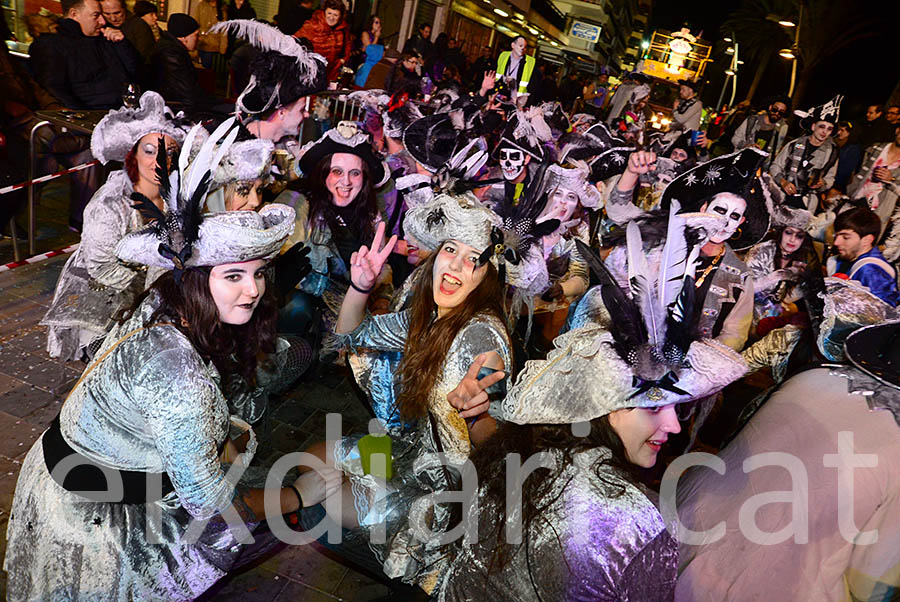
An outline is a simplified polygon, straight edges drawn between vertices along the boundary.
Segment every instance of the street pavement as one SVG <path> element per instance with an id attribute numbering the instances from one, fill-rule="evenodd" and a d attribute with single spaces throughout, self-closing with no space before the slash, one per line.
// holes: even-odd
<path id="1" fill-rule="evenodd" d="M 58 413 L 62 402 L 84 368 L 81 362 L 63 362 L 49 358 L 46 351 L 46 328 L 37 324 L 49 306 L 60 271 L 70 255 L 63 255 L 0 273 L 0 434 L 0 541 L 0 555 L 5 556 L 5 533 L 17 476 L 25 454 Z M 255 602 L 286 601 L 373 600 L 390 594 L 387 587 L 325 556 L 313 546 L 288 546 L 249 569 L 223 580 L 203 600 Z M 263 460 L 303 449 L 312 442 L 324 438 L 325 414 L 331 412 L 341 412 L 344 433 L 365 430 L 369 415 L 346 378 L 341 378 L 339 373 L 330 373 L 322 377 L 308 376 L 278 402 L 271 414 L 270 423 L 271 435 L 258 454 Z M 6 598 L 6 574 L 0 570 L 0 596 Z"/>

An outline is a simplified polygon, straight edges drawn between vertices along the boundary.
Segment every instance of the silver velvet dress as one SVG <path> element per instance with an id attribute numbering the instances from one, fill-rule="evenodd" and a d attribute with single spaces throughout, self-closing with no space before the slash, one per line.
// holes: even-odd
<path id="1" fill-rule="evenodd" d="M 143 227 L 143 221 L 138 211 L 131 206 L 132 184 L 124 170 L 112 172 L 106 182 L 92 197 L 84 211 L 84 228 L 79 246 L 66 263 L 58 281 L 52 303 L 41 324 L 49 326 L 47 347 L 50 356 L 71 360 L 81 358 L 81 349 L 103 338 L 110 325 L 110 319 L 117 310 L 130 304 L 143 289 L 145 270 L 140 266 L 126 264 L 115 256 L 116 245 L 126 234 Z"/>
<path id="2" fill-rule="evenodd" d="M 60 487 L 47 471 L 41 437 L 27 454 L 18 479 L 7 534 L 8 600 L 191 600 L 200 594 L 232 568 L 243 547 L 217 515 L 232 503 L 237 488 L 227 480 L 217 452 L 229 432 L 229 411 L 220 390 L 217 369 L 203 361 L 184 336 L 169 324 L 150 327 L 122 341 L 107 357 L 101 356 L 127 334 L 141 328 L 160 302 L 155 294 L 150 296 L 127 322 L 113 328 L 98 352 L 99 365 L 71 392 L 60 413 L 60 432 L 72 449 L 101 465 L 120 470 L 168 474 L 175 490 L 159 501 L 142 504 L 123 504 L 89 501 Z M 182 540 L 190 520 L 213 518 L 196 544 Z M 256 446 L 253 434 L 243 461 L 248 465 Z M 151 511 L 160 517 L 150 521 Z"/>
<path id="3" fill-rule="evenodd" d="M 335 464 L 349 476 L 360 525 L 367 536 L 376 527 L 385 529 L 385 544 L 368 543 L 388 576 L 419 584 L 427 593 L 433 589 L 437 575 L 437 560 L 443 555 L 436 538 L 418 539 L 412 525 L 422 521 L 437 533 L 448 527 L 451 509 L 446 505 L 432 506 L 425 495 L 457 488 L 448 475 L 467 460 L 471 450 L 466 422 L 447 401 L 447 395 L 460 383 L 477 355 L 496 350 L 506 366 L 512 366 L 512 354 L 506 330 L 499 319 L 483 314 L 475 317 L 458 332 L 451 345 L 436 383 L 429 395 L 428 417 L 423 417 L 411 428 L 398 428 L 394 425 L 386 425 L 392 438 L 392 479 L 386 483 L 363 473 L 357 442 L 363 435 L 353 435 L 343 438 L 335 447 Z M 363 349 L 403 353 L 409 326 L 409 313 L 403 312 L 368 317 L 353 332 L 338 338 L 352 350 Z M 439 453 L 446 454 L 449 470 L 426 462 L 426 455 Z M 389 380 L 382 375 L 378 380 L 385 383 Z M 388 369 L 387 363 L 378 369 Z"/>
<path id="4" fill-rule="evenodd" d="M 610 454 L 604 447 L 577 453 L 555 480 L 545 500 L 524 500 L 526 504 L 550 504 L 522 535 L 522 543 L 511 553 L 511 560 L 501 569 L 488 572 L 497 540 L 480 535 L 476 544 L 460 546 L 439 580 L 438 602 L 485 601 L 648 601 L 661 602 L 673 598 L 677 565 L 677 543 L 669 533 L 657 508 L 642 490 L 625 480 L 609 466 L 601 465 L 597 474 L 593 465 Z M 488 531 L 499 514 L 482 496 L 479 501 L 481 533 Z"/>

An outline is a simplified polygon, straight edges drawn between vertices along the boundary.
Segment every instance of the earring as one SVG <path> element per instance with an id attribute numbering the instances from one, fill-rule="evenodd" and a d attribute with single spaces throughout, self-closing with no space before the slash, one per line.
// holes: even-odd
<path id="1" fill-rule="evenodd" d="M 742 233 L 742 228 L 738 227 L 734 234 L 733 234 L 731 238 L 733 239 L 737 239 L 741 237 Z"/>

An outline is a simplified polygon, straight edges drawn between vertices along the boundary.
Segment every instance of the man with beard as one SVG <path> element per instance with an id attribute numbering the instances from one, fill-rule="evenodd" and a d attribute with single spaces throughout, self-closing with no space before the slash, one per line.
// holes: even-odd
<path id="1" fill-rule="evenodd" d="M 871 292 L 895 308 L 900 300 L 896 280 L 896 271 L 886 260 L 875 244 L 881 230 L 881 222 L 877 214 L 867 207 L 859 207 L 845 211 L 838 215 L 834 223 L 836 256 L 829 257 L 827 264 L 828 275 L 857 281 Z"/>
<path id="2" fill-rule="evenodd" d="M 755 146 L 773 156 L 779 151 L 787 133 L 787 124 L 784 118 L 788 112 L 789 102 L 785 98 L 777 97 L 769 101 L 766 111 L 747 117 L 737 129 L 731 139 L 735 150 L 740 150 L 749 146 Z"/>
<path id="3" fill-rule="evenodd" d="M 832 187 L 835 177 L 839 152 L 831 137 L 832 131 L 839 119 L 839 113 L 842 96 L 838 95 L 826 104 L 816 107 L 805 113 L 798 113 L 802 118 L 800 125 L 811 132 L 786 144 L 777 155 L 769 169 L 770 174 L 788 196 L 800 196 L 804 207 L 815 215 L 819 202 L 818 193 Z"/>

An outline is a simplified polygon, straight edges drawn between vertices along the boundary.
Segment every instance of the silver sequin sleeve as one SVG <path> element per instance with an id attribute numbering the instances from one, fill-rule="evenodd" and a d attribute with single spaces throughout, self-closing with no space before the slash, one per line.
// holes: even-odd
<path id="1" fill-rule="evenodd" d="M 409 324 L 409 311 L 377 315 L 367 315 L 357 328 L 349 333 L 337 335 L 338 343 L 355 351 L 359 348 L 382 351 L 392 351 L 403 352 L 406 340 Z"/>

